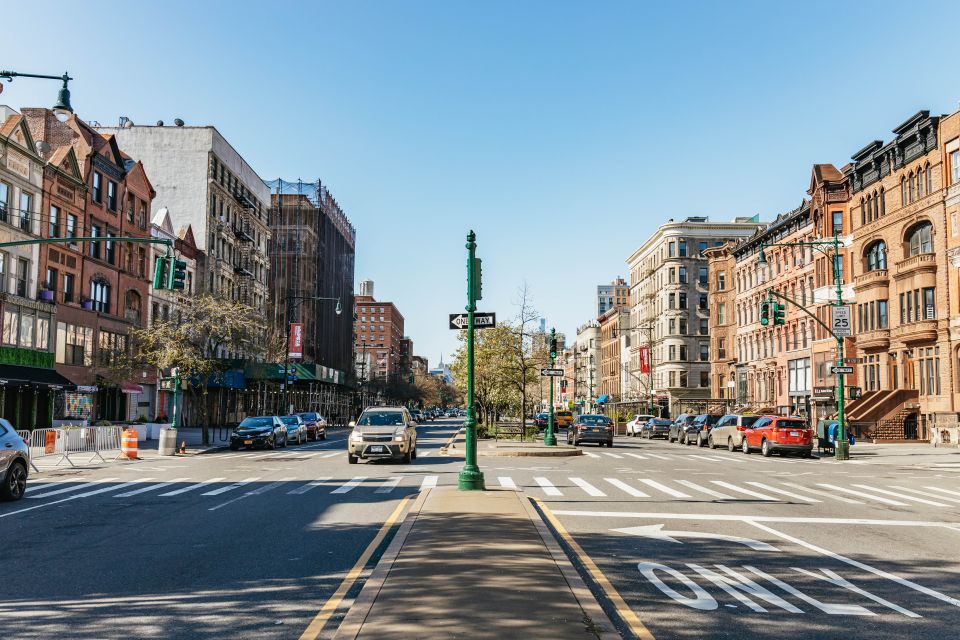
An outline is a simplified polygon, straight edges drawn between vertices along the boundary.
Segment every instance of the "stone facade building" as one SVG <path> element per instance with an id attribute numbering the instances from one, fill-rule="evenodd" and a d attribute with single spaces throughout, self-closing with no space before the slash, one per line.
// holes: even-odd
<path id="1" fill-rule="evenodd" d="M 732 250 L 736 243 L 728 243 L 721 246 L 708 248 L 705 252 L 708 263 L 710 305 L 709 318 L 711 366 L 711 398 L 724 400 L 723 407 L 728 411 L 735 402 L 736 364 L 736 307 L 737 291 L 735 285 L 736 261 Z"/>
<path id="2" fill-rule="evenodd" d="M 622 379 L 621 350 L 622 335 L 629 326 L 629 311 L 625 304 L 608 309 L 598 320 L 600 329 L 600 374 L 599 397 L 607 396 L 604 402 L 620 402 L 622 398 L 621 383 Z"/>
<path id="3" fill-rule="evenodd" d="M 618 277 L 607 285 L 598 285 L 597 290 L 597 313 L 598 317 L 603 316 L 606 312 L 612 308 L 627 306 L 629 301 L 629 286 L 624 279 Z"/>

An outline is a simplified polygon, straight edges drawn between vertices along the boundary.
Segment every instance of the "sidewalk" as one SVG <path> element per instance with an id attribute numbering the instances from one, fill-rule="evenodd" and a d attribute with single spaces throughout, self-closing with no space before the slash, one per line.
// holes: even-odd
<path id="1" fill-rule="evenodd" d="M 509 491 L 461 492 L 452 487 L 428 490 L 417 500 L 336 633 L 335 638 L 427 640 L 454 638 L 486 639 L 503 638 L 562 640 L 611 639 L 620 637 L 532 506 L 520 493 Z"/>

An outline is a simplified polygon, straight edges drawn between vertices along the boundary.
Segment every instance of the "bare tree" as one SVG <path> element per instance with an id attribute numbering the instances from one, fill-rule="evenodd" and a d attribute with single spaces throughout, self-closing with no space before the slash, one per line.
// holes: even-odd
<path id="1" fill-rule="evenodd" d="M 518 309 L 517 314 L 512 323 L 512 332 L 514 337 L 509 347 L 507 362 L 507 369 L 510 381 L 520 395 L 520 409 L 521 425 L 525 427 L 528 403 L 529 386 L 536 380 L 538 368 L 541 362 L 534 350 L 534 335 L 539 315 L 533 305 L 533 298 L 528 284 L 525 280 L 518 290 L 515 305 Z"/>

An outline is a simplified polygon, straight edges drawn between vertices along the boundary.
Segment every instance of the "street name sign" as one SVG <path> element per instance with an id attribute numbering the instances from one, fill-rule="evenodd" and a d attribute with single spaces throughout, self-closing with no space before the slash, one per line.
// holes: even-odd
<path id="1" fill-rule="evenodd" d="M 496 314 L 493 312 L 476 312 L 474 315 L 474 323 L 475 329 L 490 328 L 496 326 Z M 453 330 L 467 329 L 469 320 L 465 312 L 460 314 L 449 314 L 449 328 Z"/>
<path id="2" fill-rule="evenodd" d="M 831 372 L 835 374 L 852 374 L 854 371 L 854 367 L 850 366 L 839 366 L 833 365 L 831 368 Z"/>
<path id="3" fill-rule="evenodd" d="M 564 369 L 558 368 L 540 368 L 540 375 L 543 377 L 564 377 Z"/>
<path id="4" fill-rule="evenodd" d="M 833 306 L 831 309 L 831 325 L 833 334 L 838 337 L 849 337 L 852 335 L 851 312 L 849 306 Z"/>
<path id="5" fill-rule="evenodd" d="M 813 389 L 813 393 L 812 395 L 813 399 L 819 399 L 824 400 L 828 399 L 832 400 L 835 396 L 835 391 L 834 387 L 830 386 L 815 386 Z"/>

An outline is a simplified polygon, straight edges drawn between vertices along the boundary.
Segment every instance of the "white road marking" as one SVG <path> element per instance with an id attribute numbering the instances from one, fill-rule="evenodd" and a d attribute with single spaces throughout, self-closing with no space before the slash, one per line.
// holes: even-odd
<path id="1" fill-rule="evenodd" d="M 812 503 L 817 503 L 821 502 L 820 500 L 800 495 L 796 493 L 789 492 L 760 482 L 752 481 L 746 481 L 747 484 L 760 488 L 766 491 L 789 497 L 803 502 Z"/>
<path id="2" fill-rule="evenodd" d="M 647 452 L 649 453 L 645 454 L 651 457 L 663 460 L 672 460 L 673 458 L 672 456 L 668 456 L 657 454 Z"/>
<path id="3" fill-rule="evenodd" d="M 362 483 L 367 477 L 365 476 L 356 476 L 339 487 L 331 492 L 333 494 L 344 494 L 350 491 Z"/>
<path id="4" fill-rule="evenodd" d="M 611 529 L 615 532 L 644 537 L 648 537 L 681 544 L 683 543 L 675 538 L 696 538 L 722 540 L 745 545 L 754 550 L 765 551 L 779 551 L 779 549 L 765 542 L 738 536 L 708 532 L 690 531 L 663 531 L 664 524 L 655 524 L 643 526 Z"/>
<path id="5" fill-rule="evenodd" d="M 623 456 L 616 454 L 608 452 L 601 452 L 603 456 L 604 455 L 613 458 L 618 459 L 622 459 Z"/>
<path id="6" fill-rule="evenodd" d="M 711 480 L 712 483 L 746 495 L 754 497 L 761 500 L 772 501 L 780 501 L 780 499 L 732 484 L 724 481 L 716 480 Z"/>
<path id="7" fill-rule="evenodd" d="M 547 478 L 543 477 L 536 477 L 533 479 L 537 482 L 547 495 L 554 496 L 563 496 L 562 492 L 553 485 Z"/>
<path id="8" fill-rule="evenodd" d="M 576 477 L 570 477 L 569 480 L 581 488 L 589 495 L 595 497 L 606 497 L 606 494 L 582 478 Z"/>
<path id="9" fill-rule="evenodd" d="M 213 483 L 220 482 L 226 478 L 218 477 L 207 480 L 179 489 L 161 494 L 160 497 L 176 496 L 197 489 L 199 489 Z"/>
<path id="10" fill-rule="evenodd" d="M 516 490 L 517 486 L 512 478 L 513 477 L 498 477 L 498 481 L 501 487 L 508 489 Z"/>
<path id="11" fill-rule="evenodd" d="M 259 477 L 252 477 L 206 492 L 200 495 L 207 496 L 216 496 L 241 487 L 246 485 L 259 479 Z"/>
<path id="12" fill-rule="evenodd" d="M 431 488 L 435 488 L 437 486 L 439 477 L 438 475 L 429 475 L 424 477 L 421 483 L 420 488 L 421 491 L 425 489 Z"/>
<path id="13" fill-rule="evenodd" d="M 690 454 L 686 457 L 693 459 L 707 462 L 712 463 L 718 462 L 718 459 L 713 457 L 702 455 L 694 454 Z M 719 461 L 725 461 L 720 459 Z"/>
<path id="14" fill-rule="evenodd" d="M 604 478 L 605 481 L 627 493 L 633 497 L 644 498 L 650 497 L 649 495 L 639 490 L 616 478 Z"/>
<path id="15" fill-rule="evenodd" d="M 654 480 L 648 479 L 640 479 L 639 481 L 662 492 L 677 498 L 691 498 L 691 496 L 671 488 Z"/>
<path id="16" fill-rule="evenodd" d="M 376 489 L 375 493 L 380 494 L 390 493 L 404 478 L 404 476 L 397 476 L 387 479 L 382 485 L 382 486 Z"/>
<path id="17" fill-rule="evenodd" d="M 48 491 L 40 494 L 27 496 L 28 498 L 35 499 L 43 498 L 55 495 L 72 492 L 82 489 L 91 487 L 101 483 L 114 481 L 118 478 L 107 478 L 78 484 L 51 491 Z"/>
<path id="18" fill-rule="evenodd" d="M 873 492 L 891 496 L 905 500 L 913 501 L 931 506 L 944 507 L 951 506 L 941 502 L 937 502 L 924 498 L 915 497 L 879 488 L 861 484 L 853 484 L 853 486 L 866 489 Z"/>
<path id="19" fill-rule="evenodd" d="M 929 496 L 929 493 L 925 493 L 919 490 L 904 487 L 900 486 L 893 486 L 893 488 L 903 491 L 911 493 L 915 493 L 922 496 Z M 956 503 L 960 503 L 960 498 L 953 498 L 937 495 L 930 497 L 935 497 L 939 500 L 944 500 L 950 502 Z"/>
<path id="20" fill-rule="evenodd" d="M 418 457 L 425 457 L 429 456 L 432 452 L 431 450 L 427 450 L 422 452 L 417 452 Z"/>
<path id="21" fill-rule="evenodd" d="M 952 523 L 939 521 L 889 520 L 862 518 L 840 518 L 746 515 L 712 514 L 684 514 L 657 512 L 637 512 L 578 510 L 557 510 L 552 511 L 556 515 L 662 520 L 666 519 L 685 520 L 755 522 L 808 524 L 824 524 L 907 527 L 942 528 L 960 531 L 960 523 Z"/>
<path id="22" fill-rule="evenodd" d="M 54 505 L 107 492 L 119 490 L 139 483 L 141 481 L 133 481 L 117 485 L 113 485 L 71 496 L 50 502 L 44 503 L 18 510 L 0 514 L 0 518 L 6 517 L 20 513 Z M 107 480 L 104 480 L 99 482 L 90 484 L 101 484 Z"/>
<path id="23" fill-rule="evenodd" d="M 820 601 L 807 595 L 781 580 L 762 571 L 750 565 L 744 565 L 746 569 L 767 580 L 786 592 L 803 601 L 831 615 L 850 615 L 875 616 L 876 614 L 868 609 L 860 605 L 852 604 L 826 603 Z"/>
<path id="24" fill-rule="evenodd" d="M 823 573 L 818 573 L 801 568 L 796 567 L 792 567 L 793 570 L 805 575 L 822 580 L 835 585 L 840 586 L 872 600 L 882 605 L 900 613 L 908 617 L 918 618 L 922 616 L 862 589 L 851 583 L 832 570 L 824 568 L 818 570 Z"/>
<path id="25" fill-rule="evenodd" d="M 678 479 L 677 482 L 695 490 L 720 499 L 739 500 L 739 498 L 722 493 L 697 484 L 691 481 Z"/>
<path id="26" fill-rule="evenodd" d="M 332 478 L 327 477 L 323 477 L 307 483 L 301 486 L 287 492 L 288 495 L 301 495 L 321 485 Z"/>
<path id="27" fill-rule="evenodd" d="M 581 451 L 583 455 L 592 458 L 598 458 L 601 457 L 597 455 L 597 454 L 585 451 Z"/>
<path id="28" fill-rule="evenodd" d="M 960 494 L 938 487 L 929 486 L 925 486 L 924 488 L 940 493 L 942 493 L 948 496 L 960 496 Z"/>
<path id="29" fill-rule="evenodd" d="M 115 495 L 114 498 L 119 498 L 128 497 L 151 491 L 154 491 L 162 489 L 177 483 L 186 481 L 189 479 L 185 477 L 183 478 L 178 478 L 158 484 L 152 485 L 131 491 Z"/>
<path id="30" fill-rule="evenodd" d="M 708 456 L 707 457 L 720 461 L 731 463 L 742 464 L 747 461 L 739 459 L 732 457 Z"/>
<path id="31" fill-rule="evenodd" d="M 334 452 L 325 453 L 318 457 L 325 459 L 334 457 L 342 454 L 344 452 L 338 451 L 332 451 Z"/>
<path id="32" fill-rule="evenodd" d="M 624 455 L 632 457 L 637 459 L 646 460 L 647 458 L 646 456 L 639 454 L 628 452 L 623 452 Z"/>
<path id="33" fill-rule="evenodd" d="M 838 501 L 850 504 L 865 504 L 861 501 L 855 500 L 841 496 L 839 496 L 829 492 L 822 492 L 814 490 L 799 484 L 781 481 L 781 484 L 799 490 L 814 493 L 820 497 L 830 498 Z"/>
<path id="34" fill-rule="evenodd" d="M 208 511 L 213 511 L 233 503 L 250 496 L 261 494 L 285 483 L 294 480 L 294 478 L 283 478 L 276 481 L 264 484 L 250 491 L 248 491 L 225 502 L 209 508 Z"/>
<path id="35" fill-rule="evenodd" d="M 869 499 L 894 506 L 908 506 L 906 503 L 859 491 L 826 483 L 817 483 L 819 486 L 830 489 L 834 491 L 839 491 L 860 497 Z"/>

